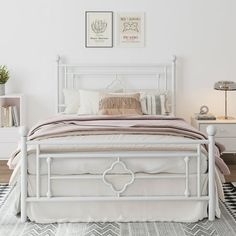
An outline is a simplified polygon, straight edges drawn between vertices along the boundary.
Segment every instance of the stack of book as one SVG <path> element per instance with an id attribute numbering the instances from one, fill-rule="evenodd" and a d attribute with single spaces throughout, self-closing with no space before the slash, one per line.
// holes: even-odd
<path id="1" fill-rule="evenodd" d="M 15 127 L 19 126 L 19 118 L 17 108 L 16 106 L 4 106 L 0 107 L 0 127 Z"/>
<path id="2" fill-rule="evenodd" d="M 195 114 L 195 119 L 200 120 L 216 120 L 216 118 L 213 114 L 207 113 L 209 114 Z"/>

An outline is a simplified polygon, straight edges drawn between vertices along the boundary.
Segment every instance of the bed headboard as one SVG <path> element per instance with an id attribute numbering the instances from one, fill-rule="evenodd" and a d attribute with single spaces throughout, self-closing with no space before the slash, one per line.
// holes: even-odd
<path id="1" fill-rule="evenodd" d="M 168 105 L 171 115 L 175 115 L 176 109 L 176 56 L 173 57 L 171 62 L 162 64 L 65 64 L 60 56 L 58 56 L 57 61 L 57 113 L 62 113 L 65 107 L 63 93 L 63 88 L 80 89 L 104 89 L 118 82 L 123 88 L 128 90 L 149 89 L 156 89 L 162 92 L 166 92 L 168 96 Z"/>

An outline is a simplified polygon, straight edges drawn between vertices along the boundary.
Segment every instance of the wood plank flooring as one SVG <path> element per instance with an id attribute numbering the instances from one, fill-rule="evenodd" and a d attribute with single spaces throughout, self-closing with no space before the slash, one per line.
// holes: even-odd
<path id="1" fill-rule="evenodd" d="M 7 161 L 0 160 L 0 183 L 8 183 L 12 172 L 11 169 L 10 171 L 7 165 Z"/>
<path id="2" fill-rule="evenodd" d="M 221 158 L 223 158 L 225 162 L 228 166 L 231 172 L 232 173 L 228 176 L 225 176 L 226 182 L 236 182 L 236 154 L 226 154 Z"/>

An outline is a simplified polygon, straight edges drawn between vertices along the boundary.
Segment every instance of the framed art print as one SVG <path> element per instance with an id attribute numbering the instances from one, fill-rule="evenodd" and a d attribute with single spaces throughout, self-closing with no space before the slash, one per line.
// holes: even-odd
<path id="1" fill-rule="evenodd" d="M 86 29 L 85 36 L 86 34 L 85 43 L 85 47 L 90 48 L 109 48 L 113 47 L 113 12 L 109 11 L 86 11 L 85 14 Z"/>
<path id="2" fill-rule="evenodd" d="M 144 47 L 144 34 L 145 36 L 144 27 L 144 13 L 118 13 L 117 18 L 117 45 L 123 47 Z"/>

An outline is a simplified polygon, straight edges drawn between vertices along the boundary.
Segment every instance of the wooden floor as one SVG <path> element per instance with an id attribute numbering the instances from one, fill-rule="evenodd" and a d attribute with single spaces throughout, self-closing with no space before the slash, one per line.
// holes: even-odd
<path id="1" fill-rule="evenodd" d="M 229 182 L 236 182 L 236 155 L 226 155 L 222 157 L 226 163 L 229 167 L 231 172 L 231 175 L 230 176 L 226 176 L 226 181 Z M 1 159 L 0 164 L 0 183 L 8 183 L 11 175 L 12 171 L 9 170 L 7 165 L 7 161 L 2 161 Z"/>
<path id="2" fill-rule="evenodd" d="M 236 182 L 236 154 L 228 154 L 226 155 L 225 155 L 221 158 L 223 158 L 225 162 L 228 166 L 231 172 L 231 175 L 227 176 L 225 176 L 226 182 Z"/>
<path id="3" fill-rule="evenodd" d="M 7 161 L 2 161 L 1 159 L 0 164 L 0 183 L 8 183 L 11 175 L 12 171 L 10 171 L 7 165 Z"/>

